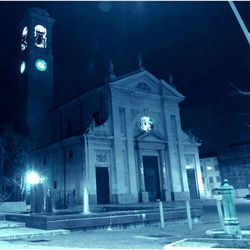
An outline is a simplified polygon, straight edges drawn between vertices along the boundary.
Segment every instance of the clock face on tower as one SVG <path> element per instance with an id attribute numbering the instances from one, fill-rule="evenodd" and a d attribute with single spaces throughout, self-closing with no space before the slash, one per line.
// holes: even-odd
<path id="1" fill-rule="evenodd" d="M 153 129 L 154 125 L 152 118 L 147 116 L 142 116 L 144 117 L 141 117 L 139 121 L 139 125 L 140 129 L 146 132 L 147 132 Z"/>
<path id="2" fill-rule="evenodd" d="M 47 67 L 47 62 L 46 64 L 45 60 L 41 59 L 37 59 L 35 63 L 36 69 L 40 71 L 46 71 Z"/>

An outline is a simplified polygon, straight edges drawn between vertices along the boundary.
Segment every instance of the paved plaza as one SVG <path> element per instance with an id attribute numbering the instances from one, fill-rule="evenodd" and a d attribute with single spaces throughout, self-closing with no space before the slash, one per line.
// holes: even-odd
<path id="1" fill-rule="evenodd" d="M 207 237 L 205 234 L 206 230 L 220 228 L 218 216 L 214 205 L 204 206 L 204 213 L 199 223 L 193 224 L 193 230 L 189 230 L 187 223 L 178 223 L 165 225 L 165 229 L 160 229 L 158 224 L 145 227 L 141 226 L 131 227 L 124 229 L 115 228 L 113 229 L 91 230 L 87 231 L 73 231 L 69 234 L 62 235 L 46 236 L 20 240 L 13 240 L 1 241 L 0 248 L 8 249 L 12 248 L 19 249 L 51 249 L 58 248 L 62 249 L 69 248 L 100 249 L 163 249 L 164 245 L 186 238 L 202 238 Z M 242 227 L 250 226 L 250 201 L 244 200 L 238 202 L 237 207 L 238 216 Z"/>

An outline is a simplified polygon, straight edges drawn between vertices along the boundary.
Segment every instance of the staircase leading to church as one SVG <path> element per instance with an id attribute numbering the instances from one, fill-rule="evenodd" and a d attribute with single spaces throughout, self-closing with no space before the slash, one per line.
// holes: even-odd
<path id="1" fill-rule="evenodd" d="M 0 215 L 0 241 L 11 240 L 15 240 L 33 238 L 38 238 L 42 236 L 53 236 L 70 233 L 70 231 L 68 230 L 41 230 L 43 229 L 30 228 L 25 226 L 25 222 L 18 222 L 6 220 L 4 219 L 4 215 Z"/>
<path id="2" fill-rule="evenodd" d="M 93 206 L 91 209 L 92 212 L 88 214 L 82 214 L 80 209 L 75 209 L 60 211 L 50 214 L 6 214 L 6 219 L 11 221 L 22 222 L 28 227 L 47 230 L 60 229 L 97 229 L 114 227 L 125 228 L 131 226 L 146 226 L 152 224 L 159 223 L 160 219 L 159 211 L 157 203 L 150 203 L 148 204 L 134 204 L 118 205 L 118 204 L 99 206 Z M 186 218 L 186 209 L 183 203 L 164 203 L 164 214 L 165 222 L 168 223 L 185 222 Z M 199 219 L 202 213 L 202 207 L 196 204 L 191 206 L 192 219 Z"/>

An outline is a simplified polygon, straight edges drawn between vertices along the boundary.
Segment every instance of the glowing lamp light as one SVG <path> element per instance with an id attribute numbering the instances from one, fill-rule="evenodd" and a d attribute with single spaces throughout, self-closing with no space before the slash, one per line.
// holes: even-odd
<path id="1" fill-rule="evenodd" d="M 41 178 L 37 172 L 33 171 L 29 172 L 28 172 L 26 176 L 26 182 L 31 185 L 35 185 L 36 184 L 41 183 L 43 178 Z"/>
<path id="2" fill-rule="evenodd" d="M 37 59 L 35 63 L 35 65 L 37 69 L 37 70 L 42 71 L 46 71 L 47 67 L 47 62 L 46 64 L 45 60 L 41 59 Z"/>

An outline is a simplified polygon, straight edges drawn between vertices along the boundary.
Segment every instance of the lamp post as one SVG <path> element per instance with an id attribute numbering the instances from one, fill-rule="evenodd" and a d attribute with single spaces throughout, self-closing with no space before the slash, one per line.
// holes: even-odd
<path id="1" fill-rule="evenodd" d="M 246 24 L 245 26 L 244 22 L 241 17 L 234 3 L 232 3 L 234 2 L 229 0 L 229 4 L 232 9 L 232 10 L 234 13 L 241 27 L 248 42 L 248 43 L 250 47 L 250 34 L 247 29 Z"/>
<path id="2" fill-rule="evenodd" d="M 43 211 L 44 204 L 43 193 L 43 189 L 42 184 L 44 180 L 44 178 L 34 171 L 31 171 L 27 172 L 25 180 L 27 185 L 30 186 L 31 191 L 30 193 L 31 211 L 34 213 L 39 213 Z"/>
<path id="3" fill-rule="evenodd" d="M 34 171 L 29 171 L 31 172 L 27 172 L 26 177 L 26 183 L 32 186 L 33 185 L 37 184 L 41 182 L 41 178 L 39 174 L 38 173 Z"/>

